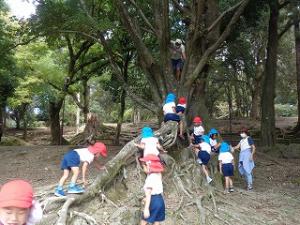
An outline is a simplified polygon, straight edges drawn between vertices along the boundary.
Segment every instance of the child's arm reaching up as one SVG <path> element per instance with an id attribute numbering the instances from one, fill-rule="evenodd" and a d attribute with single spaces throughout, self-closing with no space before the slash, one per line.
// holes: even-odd
<path id="1" fill-rule="evenodd" d="M 134 142 L 134 145 L 139 148 L 142 149 L 146 148 L 145 147 L 145 144 L 144 143 L 140 143 L 140 144 Z"/>
<path id="2" fill-rule="evenodd" d="M 168 153 L 167 152 L 163 147 L 163 146 L 158 143 L 157 142 L 156 146 L 158 150 L 164 153 Z"/>

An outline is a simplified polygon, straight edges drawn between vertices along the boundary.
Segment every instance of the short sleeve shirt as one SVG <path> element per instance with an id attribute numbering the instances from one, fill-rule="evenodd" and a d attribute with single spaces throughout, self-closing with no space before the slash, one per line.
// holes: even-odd
<path id="1" fill-rule="evenodd" d="M 140 142 L 145 144 L 144 152 L 143 150 L 144 153 L 144 157 L 145 156 L 149 154 L 159 155 L 159 152 L 157 148 L 158 139 L 155 137 L 149 137 L 147 138 L 142 138 Z"/>
<path id="2" fill-rule="evenodd" d="M 80 149 L 75 149 L 74 152 L 75 150 L 78 154 L 80 158 L 80 161 L 83 162 L 88 162 L 90 164 L 94 159 L 94 154 L 91 153 L 88 149 L 89 148 L 82 148 Z"/>
<path id="3" fill-rule="evenodd" d="M 152 173 L 147 175 L 144 186 L 144 190 L 145 190 L 149 188 L 152 188 L 151 195 L 155 195 L 163 193 L 163 190 L 162 177 L 161 173 Z"/>
<path id="4" fill-rule="evenodd" d="M 193 131 L 194 135 L 198 136 L 203 135 L 205 131 L 203 127 L 201 126 L 194 126 L 194 127 Z"/>
<path id="5" fill-rule="evenodd" d="M 221 163 L 223 164 L 232 163 L 233 159 L 234 159 L 233 155 L 229 152 L 222 152 L 224 153 L 220 153 L 218 157 L 218 160 L 223 162 Z"/>
<path id="6" fill-rule="evenodd" d="M 201 151 L 205 151 L 210 154 L 211 154 L 211 148 L 210 144 L 209 144 L 205 142 L 201 142 L 200 145 L 199 143 Z"/>
<path id="7" fill-rule="evenodd" d="M 166 103 L 163 107 L 163 109 L 164 115 L 165 115 L 169 113 L 175 113 L 174 110 L 174 108 L 176 108 L 175 102 L 168 102 L 170 103 Z"/>

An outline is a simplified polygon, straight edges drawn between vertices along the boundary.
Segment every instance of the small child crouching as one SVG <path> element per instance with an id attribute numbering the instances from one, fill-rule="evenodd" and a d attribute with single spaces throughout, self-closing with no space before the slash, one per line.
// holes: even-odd
<path id="1" fill-rule="evenodd" d="M 218 158 L 219 162 L 219 166 L 221 174 L 225 177 L 225 187 L 224 194 L 235 191 L 234 190 L 233 185 L 233 181 L 232 177 L 234 176 L 234 158 L 231 152 L 231 147 L 228 143 L 224 142 L 222 142 L 219 150 L 220 152 Z"/>
<path id="2" fill-rule="evenodd" d="M 42 213 L 43 215 L 42 209 L 39 203 L 34 199 L 33 194 L 33 189 L 31 185 L 27 182 L 23 180 L 13 180 L 6 183 L 1 187 L 0 194 L 0 225 L 33 225 L 39 222 L 42 218 Z"/>
<path id="3" fill-rule="evenodd" d="M 68 177 L 71 169 L 73 174 L 70 183 L 68 187 L 68 194 L 77 194 L 82 193 L 86 190 L 76 184 L 79 173 L 79 167 L 81 162 L 83 163 L 82 168 L 82 176 L 83 184 L 87 186 L 86 173 L 87 169 L 89 165 L 93 162 L 95 157 L 99 157 L 101 155 L 106 158 L 107 154 L 107 150 L 104 144 L 100 142 L 97 142 L 92 145 L 90 145 L 86 148 L 76 149 L 70 151 L 65 154 L 61 162 L 61 169 L 63 170 L 63 174 L 56 189 L 54 194 L 59 197 L 65 196 L 65 193 L 63 189 L 63 186 Z M 97 168 L 100 169 L 102 168 L 96 164 Z"/>
<path id="4" fill-rule="evenodd" d="M 197 116 L 193 119 L 193 128 L 190 134 L 191 134 L 190 137 L 190 144 L 199 144 L 201 142 L 201 138 L 205 131 L 202 125 L 202 121 L 201 117 Z"/>
<path id="5" fill-rule="evenodd" d="M 144 186 L 145 198 L 145 203 L 141 223 L 141 225 L 145 225 L 148 223 L 158 225 L 165 220 L 165 205 L 163 197 L 163 191 L 162 176 L 161 172 L 164 170 L 163 166 L 160 162 L 159 156 L 154 155 L 150 154 L 140 159 L 142 163 L 143 169 L 147 176 Z"/>

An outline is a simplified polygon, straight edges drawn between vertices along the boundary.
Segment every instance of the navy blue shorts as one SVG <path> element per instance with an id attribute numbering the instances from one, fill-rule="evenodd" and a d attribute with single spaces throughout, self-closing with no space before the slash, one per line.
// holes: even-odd
<path id="1" fill-rule="evenodd" d="M 227 164 L 222 164 L 222 172 L 224 176 L 225 177 L 229 177 L 234 175 L 234 167 L 232 163 L 225 163 Z"/>
<path id="2" fill-rule="evenodd" d="M 165 205 L 164 200 L 161 194 L 157 194 L 159 195 L 151 195 L 151 199 L 149 208 L 150 214 L 149 218 L 145 219 L 142 215 L 142 219 L 148 222 L 149 223 L 160 222 L 165 220 Z"/>
<path id="3" fill-rule="evenodd" d="M 193 139 L 193 144 L 199 144 L 202 140 L 202 135 L 195 135 L 193 132 L 194 141 Z"/>
<path id="4" fill-rule="evenodd" d="M 182 59 L 171 59 L 172 63 L 172 67 L 174 71 L 175 70 L 180 69 L 181 70 L 183 66 L 183 63 Z"/>
<path id="5" fill-rule="evenodd" d="M 179 115 L 178 115 L 174 113 L 169 113 L 165 115 L 164 118 L 164 122 L 170 121 L 174 121 L 179 122 L 180 120 L 180 119 Z"/>
<path id="6" fill-rule="evenodd" d="M 181 106 L 176 106 L 176 113 L 181 113 L 179 112 L 184 113 L 185 111 L 185 107 Z"/>
<path id="7" fill-rule="evenodd" d="M 72 150 L 68 152 L 64 155 L 64 156 L 61 162 L 61 168 L 62 170 L 66 169 L 70 170 L 72 166 L 73 167 L 79 167 L 80 165 L 80 158 L 77 152 L 73 150 Z"/>
<path id="8" fill-rule="evenodd" d="M 198 157 L 202 162 L 203 165 L 207 165 L 210 159 L 210 154 L 208 152 L 204 151 L 199 151 L 198 153 Z"/>

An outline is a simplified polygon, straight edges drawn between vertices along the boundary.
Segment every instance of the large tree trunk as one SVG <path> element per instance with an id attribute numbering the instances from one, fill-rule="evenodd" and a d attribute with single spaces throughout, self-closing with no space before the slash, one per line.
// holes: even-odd
<path id="1" fill-rule="evenodd" d="M 50 101 L 49 104 L 49 114 L 50 120 L 51 138 L 52 136 L 51 144 L 54 145 L 60 145 L 61 143 L 62 137 L 61 139 L 62 133 L 61 135 L 60 120 L 60 111 L 62 107 L 64 99 L 60 99 L 57 101 Z"/>
<path id="2" fill-rule="evenodd" d="M 296 61 L 296 68 L 297 84 L 297 88 L 298 106 L 298 119 L 296 127 L 296 129 L 294 130 L 299 131 L 300 129 L 300 32 L 299 23 L 300 22 L 296 21 L 294 23 L 294 29 L 295 43 Z"/>
<path id="3" fill-rule="evenodd" d="M 277 61 L 278 39 L 278 18 L 279 14 L 278 3 L 277 1 L 273 1 L 269 3 L 270 9 L 270 14 L 268 35 L 267 54 L 266 64 L 265 71 L 265 76 L 263 84 L 263 89 L 261 106 L 262 110 L 261 129 L 261 144 L 264 146 L 274 146 L 276 141 L 275 126 L 275 109 L 274 105 L 275 93 L 276 82 L 277 66 Z"/>

